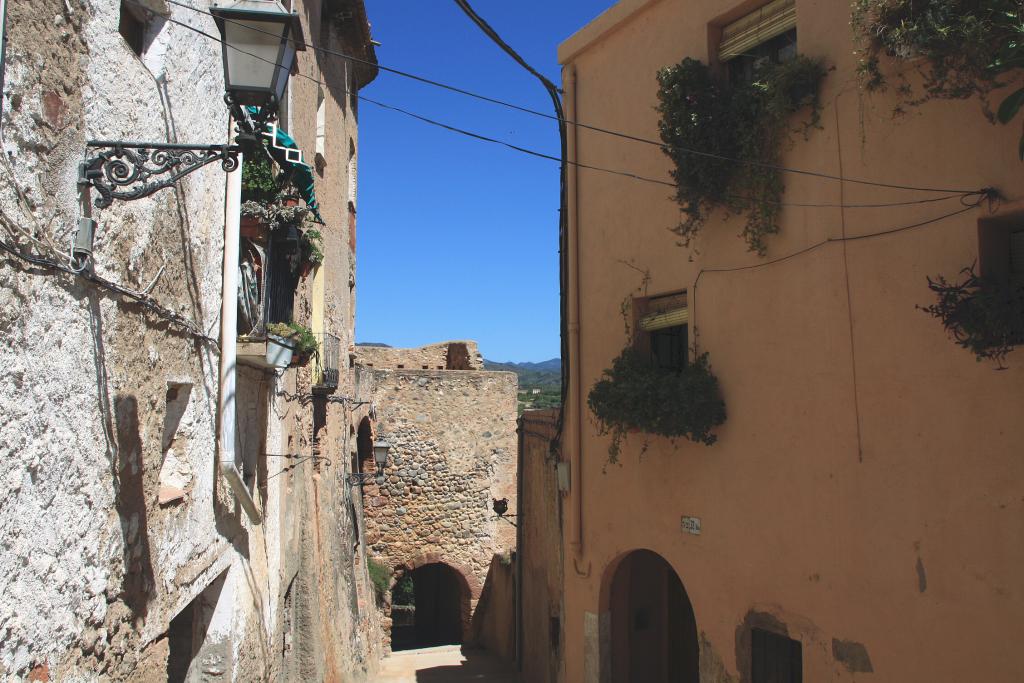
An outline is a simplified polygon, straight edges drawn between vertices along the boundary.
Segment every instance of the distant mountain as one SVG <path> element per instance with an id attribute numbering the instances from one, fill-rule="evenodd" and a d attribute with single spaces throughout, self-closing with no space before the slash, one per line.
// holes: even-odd
<path id="1" fill-rule="evenodd" d="M 561 377 L 561 366 L 560 359 L 556 358 L 541 362 L 524 362 L 520 363 L 510 362 L 497 362 L 484 359 L 484 366 L 486 370 L 515 372 L 519 377 L 519 384 L 521 389 L 560 387 Z"/>
<path id="2" fill-rule="evenodd" d="M 372 347 L 393 348 L 389 344 L 370 342 L 357 342 L 354 346 L 361 347 Z"/>

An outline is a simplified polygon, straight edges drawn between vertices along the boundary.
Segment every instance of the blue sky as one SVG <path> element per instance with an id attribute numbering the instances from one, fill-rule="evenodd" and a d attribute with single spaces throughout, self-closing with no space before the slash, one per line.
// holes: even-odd
<path id="1" fill-rule="evenodd" d="M 360 104 L 356 340 L 410 347 L 450 339 L 475 339 L 486 358 L 501 361 L 542 361 L 559 355 L 557 231 L 558 209 L 558 164 L 451 133 L 365 102 Z M 541 85 L 486 38 L 450 0 L 365 0 L 380 63 L 544 112 L 552 112 L 550 100 Z M 523 114 L 383 72 L 362 94 L 427 117 L 553 155 L 559 154 L 556 122 Z M 474 0 L 473 7 L 533 66 L 560 86 L 556 45 L 612 5 L 615 0 L 518 0 Z"/>

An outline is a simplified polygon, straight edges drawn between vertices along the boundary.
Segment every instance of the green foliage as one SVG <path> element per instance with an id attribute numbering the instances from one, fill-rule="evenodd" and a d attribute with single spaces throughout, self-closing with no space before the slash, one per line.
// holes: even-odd
<path id="1" fill-rule="evenodd" d="M 319 352 L 319 343 L 314 334 L 310 329 L 296 322 L 284 323 L 279 322 L 268 324 L 266 328 L 268 333 L 292 340 L 295 344 L 295 354 L 299 356 L 311 356 Z"/>
<path id="2" fill-rule="evenodd" d="M 412 577 L 407 574 L 398 581 L 392 591 L 392 605 L 415 605 L 415 599 L 414 583 Z"/>
<path id="3" fill-rule="evenodd" d="M 255 159 L 248 158 L 244 160 L 242 167 L 242 198 L 247 201 L 251 200 L 266 203 L 272 202 L 281 189 L 273 170 L 271 163 L 263 157 Z"/>
<path id="4" fill-rule="evenodd" d="M 1015 83 L 1020 84 L 1024 65 L 1024 8 L 1019 0 L 854 0 L 852 25 L 860 43 L 860 72 L 862 83 L 867 90 L 885 89 L 887 80 L 881 69 L 881 54 L 897 60 L 911 60 L 915 71 L 922 78 L 918 94 L 902 75 L 897 89 L 905 104 L 914 106 L 931 99 L 965 99 L 978 94 L 982 99 L 986 115 L 993 118 L 987 99 L 992 90 Z M 1024 104 L 1024 87 L 1009 95 L 999 108 L 998 119 L 1005 124 L 1014 118 Z M 1024 136 L 1019 151 L 1024 160 Z"/>
<path id="5" fill-rule="evenodd" d="M 672 438 L 684 437 L 711 446 L 717 438 L 710 430 L 725 422 L 726 414 L 717 379 L 711 371 L 707 353 L 698 355 L 693 362 L 680 371 L 668 371 L 653 367 L 648 358 L 631 347 L 627 347 L 613 362 L 612 368 L 606 370 L 590 391 L 587 402 L 598 421 L 602 434 L 611 434 L 612 442 L 609 452 L 610 462 L 617 462 L 622 440 L 628 430 L 639 430 Z"/>
<path id="6" fill-rule="evenodd" d="M 249 200 L 242 203 L 240 207 L 240 215 L 253 217 L 273 230 L 287 226 L 298 225 L 304 221 L 309 214 L 309 208 L 296 205 L 291 206 L 273 202 L 268 203 L 254 200 Z"/>
<path id="7" fill-rule="evenodd" d="M 367 566 L 370 579 L 374 589 L 376 600 L 378 605 L 383 604 L 388 591 L 389 590 L 392 573 L 389 567 L 381 561 L 369 557 Z"/>
<path id="8" fill-rule="evenodd" d="M 934 280 L 928 278 L 929 288 L 937 295 L 937 303 L 922 309 L 942 321 L 944 327 L 953 337 L 957 344 L 975 354 L 977 360 L 992 359 L 1001 367 L 1006 355 L 1017 345 L 1024 343 L 1024 284 L 1019 281 L 1000 281 L 976 275 L 973 265 L 960 271 L 964 278 L 962 282 L 949 282 L 940 275 Z"/>
<path id="9" fill-rule="evenodd" d="M 323 263 L 324 258 L 324 254 L 322 250 L 322 241 L 323 237 L 321 231 L 314 229 L 308 229 L 303 232 L 301 244 L 303 259 L 315 266 Z"/>
<path id="10" fill-rule="evenodd" d="M 779 171 L 768 167 L 779 164 L 782 147 L 790 139 L 790 119 L 800 110 L 808 107 L 808 119 L 798 129 L 806 136 L 820 119 L 819 88 L 826 71 L 822 61 L 800 56 L 783 64 L 766 64 L 757 68 L 754 82 L 730 85 L 717 79 L 706 64 L 689 58 L 658 72 L 660 127 L 663 150 L 674 162 L 672 174 L 677 186 L 676 199 L 682 209 L 682 221 L 673 229 L 686 247 L 707 221 L 712 210 L 717 206 L 748 217 L 742 235 L 751 250 L 763 256 L 766 250 L 765 237 L 778 232 L 778 217 L 784 187 Z M 748 160 L 755 163 L 743 164 L 721 158 Z M 695 154 L 686 150 L 696 150 L 707 154 Z"/>

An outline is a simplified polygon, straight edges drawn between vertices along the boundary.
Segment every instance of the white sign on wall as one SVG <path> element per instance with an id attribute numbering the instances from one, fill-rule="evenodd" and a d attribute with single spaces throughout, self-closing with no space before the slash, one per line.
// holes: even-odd
<path id="1" fill-rule="evenodd" d="M 684 516 L 681 519 L 681 526 L 683 530 L 693 535 L 701 535 L 701 518 Z"/>

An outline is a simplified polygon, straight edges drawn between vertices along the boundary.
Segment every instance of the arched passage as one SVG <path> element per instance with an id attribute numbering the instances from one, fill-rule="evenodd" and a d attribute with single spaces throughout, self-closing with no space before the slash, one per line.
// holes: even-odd
<path id="1" fill-rule="evenodd" d="M 471 592 L 465 577 L 458 571 L 444 563 L 434 562 L 417 567 L 408 572 L 396 582 L 392 592 L 392 651 L 452 644 L 462 644 L 469 623 Z"/>
<path id="2" fill-rule="evenodd" d="M 607 569 L 602 594 L 603 610 L 607 610 L 610 626 L 609 651 L 601 663 L 610 670 L 610 677 L 603 679 L 624 683 L 699 683 L 697 630 L 693 609 L 681 580 L 669 563 L 656 553 L 648 550 L 636 550 L 625 555 Z"/>
<path id="3" fill-rule="evenodd" d="M 372 426 L 368 417 L 363 417 L 359 424 L 356 440 L 357 456 L 358 472 L 370 471 L 374 471 L 373 454 L 373 441 Z"/>

